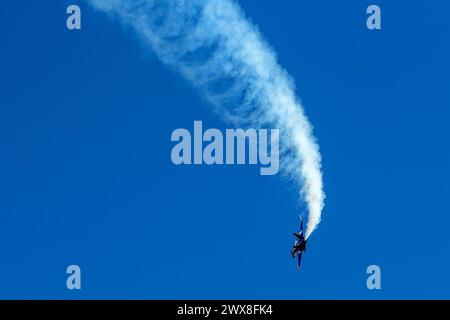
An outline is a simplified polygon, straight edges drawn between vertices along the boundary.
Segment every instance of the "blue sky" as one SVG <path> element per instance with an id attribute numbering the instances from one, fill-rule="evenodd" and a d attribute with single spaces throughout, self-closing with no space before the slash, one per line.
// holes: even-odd
<path id="1" fill-rule="evenodd" d="M 53 3 L 4 1 L 0 3 L 0 223 L 0 298 L 281 298 L 292 299 L 319 298 L 450 298 L 449 224 L 450 130 L 447 123 L 450 116 L 450 59 L 449 26 L 446 20 L 450 5 L 435 1 L 418 4 L 402 1 L 376 1 L 382 10 L 382 31 L 368 31 L 365 26 L 367 1 L 238 1 L 277 52 L 279 61 L 292 75 L 322 150 L 326 201 L 322 224 L 309 240 L 302 271 L 298 273 L 289 254 L 300 208 L 293 186 L 278 176 L 260 176 L 256 166 L 174 166 L 170 160 L 172 130 L 183 127 L 192 128 L 193 120 L 202 120 L 205 127 L 228 128 L 188 82 L 163 66 L 127 29 L 81 2 L 61 1 Z M 65 28 L 66 6 L 76 3 L 82 8 L 82 31 L 70 31 Z M 67 291 L 65 268 L 72 263 L 82 267 L 82 291 Z M 366 287 L 366 267 L 372 263 L 382 267 L 382 291 L 369 291 Z"/>

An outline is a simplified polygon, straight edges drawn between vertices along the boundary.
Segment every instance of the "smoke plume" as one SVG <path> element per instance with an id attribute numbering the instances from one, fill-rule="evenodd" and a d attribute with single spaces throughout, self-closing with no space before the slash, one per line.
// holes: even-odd
<path id="1" fill-rule="evenodd" d="M 290 77 L 278 63 L 275 53 L 264 40 L 257 28 L 247 19 L 238 4 L 232 0 L 87 0 L 92 6 L 117 18 L 125 27 L 133 29 L 145 44 L 149 46 L 162 62 L 182 75 L 191 82 L 225 120 L 237 125 L 261 127 L 271 125 L 280 129 L 282 135 L 281 164 L 282 171 L 297 184 L 300 199 L 305 202 L 309 212 L 306 233 L 307 238 L 320 222 L 324 199 L 321 165 L 321 158 L 318 146 L 312 132 L 312 128 L 295 93 L 295 87 Z"/>

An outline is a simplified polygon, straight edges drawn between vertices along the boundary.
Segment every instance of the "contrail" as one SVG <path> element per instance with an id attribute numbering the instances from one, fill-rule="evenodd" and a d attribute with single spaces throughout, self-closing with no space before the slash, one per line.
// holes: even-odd
<path id="1" fill-rule="evenodd" d="M 295 93 L 295 85 L 284 69 L 278 64 L 276 54 L 264 40 L 256 26 L 250 23 L 237 3 L 232 0 L 86 0 L 95 8 L 119 19 L 123 25 L 134 30 L 144 43 L 148 45 L 163 63 L 180 73 L 193 84 L 226 120 L 236 125 L 255 126 L 259 127 L 270 124 L 279 128 L 283 137 L 281 151 L 281 170 L 296 182 L 299 192 L 299 200 L 305 201 L 309 212 L 306 233 L 307 238 L 319 224 L 324 203 L 324 196 L 319 148 L 312 133 L 312 128 Z"/>

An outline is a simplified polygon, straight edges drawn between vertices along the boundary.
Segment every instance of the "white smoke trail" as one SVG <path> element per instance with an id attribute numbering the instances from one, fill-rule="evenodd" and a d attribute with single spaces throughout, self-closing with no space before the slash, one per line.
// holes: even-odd
<path id="1" fill-rule="evenodd" d="M 294 85 L 289 76 L 277 62 L 276 55 L 263 39 L 256 27 L 249 22 L 238 5 L 232 0 L 86 0 L 96 8 L 115 16 L 126 26 L 132 28 L 165 64 L 173 68 L 191 81 L 226 120 L 239 125 L 261 126 L 271 124 L 281 129 L 284 138 L 281 153 L 281 170 L 296 181 L 300 195 L 305 200 L 309 213 L 306 234 L 307 238 L 320 222 L 324 199 L 321 165 L 321 157 L 310 124 L 296 95 Z"/>

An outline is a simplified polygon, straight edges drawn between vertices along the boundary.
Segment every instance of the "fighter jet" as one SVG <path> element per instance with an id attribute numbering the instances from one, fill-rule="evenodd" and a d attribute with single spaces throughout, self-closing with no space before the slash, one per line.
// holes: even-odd
<path id="1" fill-rule="evenodd" d="M 300 231 L 298 233 L 294 233 L 295 239 L 296 237 L 295 243 L 291 251 L 291 255 L 293 259 L 297 256 L 298 260 L 297 265 L 298 270 L 300 270 L 301 261 L 302 253 L 307 250 L 306 249 L 307 240 L 305 238 L 303 228 L 303 219 L 304 218 L 300 217 L 301 221 Z"/>

